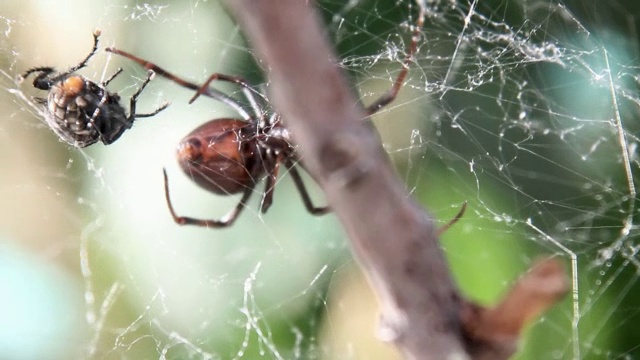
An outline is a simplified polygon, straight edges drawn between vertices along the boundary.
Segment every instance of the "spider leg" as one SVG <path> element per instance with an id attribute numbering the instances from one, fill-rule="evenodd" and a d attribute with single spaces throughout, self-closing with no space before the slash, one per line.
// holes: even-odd
<path id="1" fill-rule="evenodd" d="M 136 110 L 137 98 L 148 84 L 153 78 L 155 76 L 155 72 L 153 70 L 149 70 L 147 78 L 145 80 L 138 89 L 132 96 L 130 99 L 130 107 L 129 111 L 130 113 L 127 121 L 130 127 L 132 123 L 134 118 L 141 118 L 150 117 L 155 115 L 168 107 L 169 103 L 165 103 L 150 113 L 136 114 Z"/>
<path id="2" fill-rule="evenodd" d="M 90 125 L 95 128 L 99 130 L 100 140 L 105 144 L 109 144 L 116 140 L 114 139 L 110 139 L 106 137 L 104 133 L 100 132 L 99 127 L 96 125 L 95 120 L 99 115 L 104 106 L 105 105 L 108 98 L 108 96 L 106 92 L 106 90 L 105 93 L 101 100 L 96 107 L 94 112 L 89 120 Z"/>
<path id="3" fill-rule="evenodd" d="M 213 220 L 199 219 L 188 217 L 178 216 L 175 211 L 171 202 L 167 174 L 166 169 L 163 169 L 165 191 L 165 195 L 168 207 L 172 217 L 175 222 L 180 225 L 192 225 L 215 228 L 219 228 L 231 226 L 241 213 L 254 190 L 255 185 L 247 188 L 244 192 L 239 203 L 220 220 Z"/>
<path id="4" fill-rule="evenodd" d="M 22 74 L 18 76 L 18 81 L 20 82 L 24 81 L 24 79 L 31 74 L 35 72 L 39 72 L 43 74 L 45 76 L 54 72 L 55 72 L 55 69 L 51 67 L 36 67 L 30 69 L 26 71 Z"/>
<path id="5" fill-rule="evenodd" d="M 264 164 L 269 169 L 270 169 L 267 173 L 267 177 L 265 186 L 265 190 L 261 207 L 261 212 L 266 214 L 266 212 L 272 204 L 274 191 L 276 184 L 280 165 L 282 161 L 282 154 L 279 154 L 273 162 L 273 164 Z"/>
<path id="6" fill-rule="evenodd" d="M 122 68 L 118 68 L 114 74 L 106 80 L 101 83 L 102 87 L 105 87 L 113 80 L 119 75 L 121 74 L 123 70 Z"/>
<path id="7" fill-rule="evenodd" d="M 147 78 L 146 78 L 134 94 L 131 96 L 130 101 L 130 111 L 133 115 L 135 112 L 135 110 L 137 99 L 141 93 L 155 75 L 155 73 L 153 70 L 149 70 Z"/>
<path id="8" fill-rule="evenodd" d="M 153 71 L 159 75 L 164 77 L 186 88 L 196 91 L 200 91 L 202 94 L 212 98 L 221 102 L 237 111 L 242 116 L 244 120 L 248 121 L 252 118 L 240 103 L 231 97 L 215 89 L 209 88 L 201 91 L 202 86 L 190 82 L 175 75 L 155 64 L 138 57 L 125 51 L 110 47 L 106 49 L 106 51 L 120 55 L 129 59 L 144 67 L 145 69 Z"/>
<path id="9" fill-rule="evenodd" d="M 90 53 L 77 65 L 72 67 L 65 72 L 59 74 L 52 79 L 52 83 L 56 82 L 70 74 L 75 72 L 87 66 L 87 63 L 96 52 L 98 48 L 98 39 L 101 33 L 97 29 L 93 34 L 94 42 L 93 47 Z"/>
<path id="10" fill-rule="evenodd" d="M 439 236 L 441 235 L 450 228 L 456 223 L 457 223 L 464 214 L 466 210 L 467 206 L 467 202 L 465 201 L 461 207 L 461 208 L 454 218 L 453 218 L 446 224 L 437 230 L 437 235 Z"/>
<path id="11" fill-rule="evenodd" d="M 147 85 L 153 78 L 155 74 L 153 71 L 149 71 L 148 76 L 135 93 L 130 97 L 129 113 L 126 117 L 122 116 L 114 116 L 107 122 L 103 122 L 103 124 L 106 128 L 100 134 L 100 140 L 106 145 L 111 144 L 119 138 L 125 130 L 131 128 L 135 119 L 138 118 L 152 117 L 168 107 L 169 103 L 165 102 L 159 107 L 150 113 L 138 114 L 136 112 L 137 100 L 138 97 Z M 103 97 L 98 105 L 89 121 L 94 127 L 98 128 L 95 124 L 95 120 L 105 106 L 106 102 L 109 98 L 109 93 L 105 88 Z M 121 68 L 112 76 L 106 81 L 107 83 L 121 73 Z M 120 124 L 124 125 L 124 127 L 113 126 L 112 122 L 117 122 Z M 113 129 L 119 129 L 115 133 Z M 108 113 L 108 107 L 106 110 Z"/>
<path id="12" fill-rule="evenodd" d="M 210 83 L 217 80 L 234 83 L 240 86 L 246 99 L 249 103 L 257 118 L 262 118 L 262 112 L 261 108 L 258 104 L 254 95 L 258 95 L 265 103 L 268 100 L 260 93 L 251 87 L 246 80 L 240 77 L 227 75 L 219 73 L 214 73 L 201 85 L 194 96 L 190 99 L 189 104 L 193 103 L 199 96 L 209 90 Z"/>
<path id="13" fill-rule="evenodd" d="M 322 215 L 327 213 L 331 211 L 328 206 L 322 207 L 315 207 L 309 195 L 303 180 L 300 174 L 297 170 L 294 163 L 289 160 L 285 160 L 285 165 L 289 171 L 295 184 L 297 189 L 301 196 L 303 202 L 308 212 L 314 215 Z"/>
<path id="14" fill-rule="evenodd" d="M 417 44 L 420 38 L 420 31 L 423 26 L 425 13 L 423 8 L 421 7 L 418 19 L 412 35 L 410 44 L 407 50 L 406 55 L 402 64 L 403 68 L 398 75 L 391 88 L 384 94 L 365 109 L 367 116 L 373 115 L 381 109 L 390 103 L 395 99 L 405 80 L 409 69 L 409 65 L 412 61 L 413 56 L 417 50 Z"/>

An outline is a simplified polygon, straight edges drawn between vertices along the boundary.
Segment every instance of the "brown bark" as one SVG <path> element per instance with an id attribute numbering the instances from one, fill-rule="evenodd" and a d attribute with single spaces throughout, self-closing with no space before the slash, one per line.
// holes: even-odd
<path id="1" fill-rule="evenodd" d="M 384 340 L 394 341 L 408 359 L 506 359 L 516 350 L 518 333 L 525 321 L 551 305 L 565 292 L 567 287 L 562 268 L 554 260 L 549 260 L 533 270 L 518 283 L 496 309 L 486 309 L 462 299 L 455 285 L 440 247 L 433 219 L 408 193 L 393 169 L 373 129 L 363 119 L 367 116 L 350 89 L 325 37 L 312 3 L 299 0 L 227 0 L 227 5 L 235 15 L 268 72 L 271 98 L 275 107 L 295 136 L 306 168 L 325 191 L 329 204 L 348 233 L 355 255 L 363 267 L 382 304 L 382 336 Z"/>

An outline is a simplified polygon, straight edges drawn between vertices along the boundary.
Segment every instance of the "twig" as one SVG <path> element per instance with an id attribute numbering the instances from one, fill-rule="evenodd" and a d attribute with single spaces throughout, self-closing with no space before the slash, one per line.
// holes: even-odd
<path id="1" fill-rule="evenodd" d="M 295 136 L 306 167 L 326 193 L 327 200 L 349 235 L 353 249 L 381 301 L 382 309 L 382 336 L 385 340 L 394 341 L 408 359 L 458 359 L 481 358 L 489 352 L 502 355 L 492 359 L 502 359 L 512 353 L 516 345 L 494 345 L 494 340 L 478 337 L 474 330 L 477 317 L 473 316 L 481 307 L 469 304 L 460 297 L 440 247 L 433 219 L 408 193 L 396 175 L 373 129 L 362 121 L 367 115 L 350 89 L 327 42 L 312 4 L 301 0 L 227 0 L 227 4 L 234 14 L 268 70 L 271 96 L 275 107 Z M 562 271 L 552 276 L 562 278 Z"/>

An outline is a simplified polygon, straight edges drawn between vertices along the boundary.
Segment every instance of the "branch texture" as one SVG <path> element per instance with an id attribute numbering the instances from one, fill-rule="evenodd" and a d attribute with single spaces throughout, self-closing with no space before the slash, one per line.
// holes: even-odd
<path id="1" fill-rule="evenodd" d="M 373 128 L 365 121 L 366 113 L 349 87 L 324 34 L 312 3 L 298 0 L 228 0 L 227 3 L 267 68 L 270 86 L 270 95 L 275 107 L 293 133 L 300 149 L 305 166 L 326 193 L 327 200 L 349 235 L 353 248 L 382 304 L 381 337 L 385 340 L 394 341 L 408 359 L 433 359 L 506 358 L 517 348 L 509 336 L 506 346 L 502 336 L 496 345 L 495 337 L 489 336 L 492 324 L 484 328 L 475 325 L 492 323 L 488 319 L 503 318 L 503 311 L 485 313 L 483 308 L 467 302 L 460 297 L 440 247 L 433 219 L 407 192 L 392 167 Z M 560 267 L 551 277 L 560 278 L 562 293 L 567 290 Z M 513 291 L 523 295 L 516 285 Z M 539 301 L 536 305 L 555 302 Z M 507 302 L 506 311 L 513 311 Z M 540 311 L 528 311 L 533 315 Z"/>

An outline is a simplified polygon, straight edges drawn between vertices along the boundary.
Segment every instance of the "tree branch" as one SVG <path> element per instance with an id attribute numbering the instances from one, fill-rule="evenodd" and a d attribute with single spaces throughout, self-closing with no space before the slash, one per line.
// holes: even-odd
<path id="1" fill-rule="evenodd" d="M 364 121 L 366 114 L 350 89 L 323 32 L 311 3 L 299 0 L 227 0 L 227 5 L 234 13 L 268 70 L 271 97 L 275 107 L 295 136 L 307 169 L 325 191 L 329 203 L 349 235 L 353 249 L 381 301 L 382 309 L 381 335 L 385 340 L 394 341 L 409 359 L 454 359 L 476 358 L 495 348 L 493 338 L 477 336 L 476 322 L 487 323 L 487 319 L 479 316 L 481 307 L 468 303 L 460 297 L 440 248 L 433 219 L 407 192 L 395 173 L 372 127 Z M 500 354 L 511 354 L 516 345 L 499 345 Z"/>

